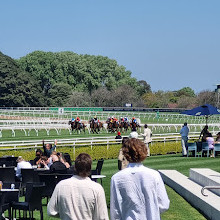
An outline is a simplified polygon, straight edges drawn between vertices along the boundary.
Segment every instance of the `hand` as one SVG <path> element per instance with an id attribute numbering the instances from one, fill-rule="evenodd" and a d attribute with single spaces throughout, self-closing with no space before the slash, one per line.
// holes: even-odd
<path id="1" fill-rule="evenodd" d="M 55 138 L 54 144 L 57 145 L 57 140 Z"/>

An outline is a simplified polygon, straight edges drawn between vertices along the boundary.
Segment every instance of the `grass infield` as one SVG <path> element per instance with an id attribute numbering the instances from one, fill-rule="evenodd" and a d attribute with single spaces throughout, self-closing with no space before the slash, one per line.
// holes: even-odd
<path id="1" fill-rule="evenodd" d="M 214 170 L 220 173 L 220 166 L 218 166 L 220 162 L 220 158 L 200 158 L 188 157 L 190 158 L 183 157 L 179 154 L 174 154 L 172 155 L 168 155 L 152 156 L 148 158 L 144 161 L 144 165 L 150 168 L 157 169 L 155 170 L 162 169 L 175 169 L 187 176 L 189 175 L 189 168 L 209 168 Z M 167 192 L 170 200 L 170 207 L 168 211 L 162 214 L 161 219 L 164 220 L 185 220 L 187 219 L 194 220 L 207 219 L 180 196 L 172 189 L 166 185 Z M 103 180 L 103 186 L 105 191 L 107 204 L 109 207 L 110 201 L 110 184 L 111 176 L 117 172 L 118 172 L 117 167 L 117 159 L 108 159 L 110 160 L 105 160 L 103 165 L 102 174 L 107 176 Z M 47 212 L 45 202 L 43 199 L 44 218 L 45 220 L 56 219 L 47 216 Z M 40 219 L 39 213 L 35 211 L 34 216 L 36 219 Z M 97 166 L 96 165 L 96 161 L 93 162 L 93 167 Z"/>

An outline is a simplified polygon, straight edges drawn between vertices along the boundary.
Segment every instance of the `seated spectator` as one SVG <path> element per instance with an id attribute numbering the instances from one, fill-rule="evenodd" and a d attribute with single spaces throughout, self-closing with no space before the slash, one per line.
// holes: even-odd
<path id="1" fill-rule="evenodd" d="M 33 165 L 37 165 L 37 163 L 41 158 L 42 155 L 43 157 L 43 152 L 39 149 L 37 149 L 36 152 L 36 156 L 34 160 L 33 161 Z"/>
<path id="2" fill-rule="evenodd" d="M 54 154 L 51 155 L 53 164 L 50 166 L 50 171 L 53 173 L 67 173 L 67 169 L 65 165 L 60 161 L 58 155 Z"/>
<path id="3" fill-rule="evenodd" d="M 213 138 L 211 133 L 207 133 L 206 138 L 206 142 L 208 143 L 210 154 L 211 152 L 210 157 L 214 157 L 214 138 Z"/>
<path id="4" fill-rule="evenodd" d="M 50 169 L 48 165 L 49 163 L 49 158 L 48 158 L 45 156 L 41 156 L 40 160 L 37 162 L 38 167 L 42 168 L 46 168 L 44 169 L 49 170 Z"/>
<path id="5" fill-rule="evenodd" d="M 65 168 L 70 168 L 71 164 L 71 163 L 69 160 L 67 163 L 67 159 L 66 161 L 67 155 L 66 157 L 65 159 L 64 153 L 63 155 L 61 152 L 60 157 L 60 161 L 67 167 Z M 69 159 L 70 159 L 70 158 L 69 157 Z"/>
<path id="6" fill-rule="evenodd" d="M 57 144 L 57 140 L 54 141 L 54 146 L 52 146 L 52 144 L 47 143 L 46 146 L 43 139 L 43 143 L 44 155 L 45 156 L 49 158 L 54 150 L 55 150 Z"/>
<path id="7" fill-rule="evenodd" d="M 76 159 L 75 163 L 76 175 L 68 179 L 62 180 L 57 184 L 50 200 L 47 207 L 47 212 L 49 216 L 59 217 L 61 219 L 76 220 L 74 219 L 85 220 L 108 220 L 108 214 L 105 196 L 105 193 L 101 185 L 93 181 L 89 178 L 91 171 L 92 164 L 92 160 L 90 156 L 85 153 L 81 153 Z"/>
<path id="8" fill-rule="evenodd" d="M 169 207 L 170 202 L 168 197 L 166 191 L 163 181 L 158 171 L 146 167 L 140 162 L 144 161 L 147 156 L 147 149 L 144 143 L 138 139 L 132 138 L 123 143 L 122 150 L 123 154 L 129 162 L 128 167 L 118 172 L 112 176 L 111 181 L 110 213 L 112 219 L 121 219 L 160 220 L 160 213 L 166 211 Z"/>
<path id="9" fill-rule="evenodd" d="M 17 180 L 21 181 L 22 180 L 21 169 L 24 168 L 32 168 L 32 165 L 28 162 L 24 160 L 22 156 L 19 156 L 17 160 L 16 159 L 17 163 L 16 176 Z"/>
<path id="10" fill-rule="evenodd" d="M 208 125 L 204 126 L 204 127 L 201 132 L 199 137 L 199 141 L 202 136 L 202 142 L 206 142 L 206 138 L 208 133 L 210 133 L 208 129 Z"/>
<path id="11" fill-rule="evenodd" d="M 115 139 L 122 139 L 121 132 L 117 132 L 117 137 L 116 135 Z"/>
<path id="12" fill-rule="evenodd" d="M 216 143 L 220 143 L 220 132 L 218 132 L 217 135 L 216 139 Z"/>

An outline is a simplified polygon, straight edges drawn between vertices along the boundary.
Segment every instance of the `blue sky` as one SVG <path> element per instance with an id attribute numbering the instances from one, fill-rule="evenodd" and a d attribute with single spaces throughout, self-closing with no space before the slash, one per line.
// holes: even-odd
<path id="1" fill-rule="evenodd" d="M 99 0 L 58 0 L 0 0 L 0 51 L 14 58 L 18 58 L 36 50 L 57 52 L 62 51 L 72 51 L 79 54 L 101 55 L 117 60 L 118 64 L 124 66 L 132 72 L 132 76 L 140 80 L 145 80 L 150 84 L 153 91 L 162 90 L 176 90 L 189 86 L 197 92 L 204 90 L 215 90 L 215 84 L 220 83 L 220 0 L 136 0 L 113 0 L 109 1 Z"/>

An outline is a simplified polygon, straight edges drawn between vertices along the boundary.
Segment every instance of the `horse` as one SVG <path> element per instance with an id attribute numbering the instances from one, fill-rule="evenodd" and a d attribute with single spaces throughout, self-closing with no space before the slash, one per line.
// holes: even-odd
<path id="1" fill-rule="evenodd" d="M 69 121 L 70 126 L 71 125 L 72 132 L 75 130 L 78 132 L 76 133 L 80 133 L 82 129 L 83 130 L 85 134 L 85 127 L 86 127 L 84 123 L 80 123 L 77 121 L 71 122 L 73 121 Z"/>
<path id="2" fill-rule="evenodd" d="M 126 122 L 121 121 L 119 125 L 120 131 L 122 132 L 124 132 L 122 131 L 127 132 L 129 127 L 130 127 L 130 124 Z"/>
<path id="3" fill-rule="evenodd" d="M 91 119 L 89 120 L 90 128 L 93 134 L 95 132 L 96 133 L 100 132 L 100 130 L 103 126 L 104 125 L 100 122 L 95 122 L 95 120 L 93 119 Z"/>
<path id="4" fill-rule="evenodd" d="M 135 130 L 136 132 L 137 128 L 138 128 L 142 127 L 137 123 L 133 121 L 130 123 L 130 126 L 132 131 Z"/>
<path id="5" fill-rule="evenodd" d="M 118 131 L 119 125 L 116 121 L 112 121 L 114 122 L 108 122 L 108 128 L 107 126 L 108 131 L 113 132 L 114 132 Z"/>

